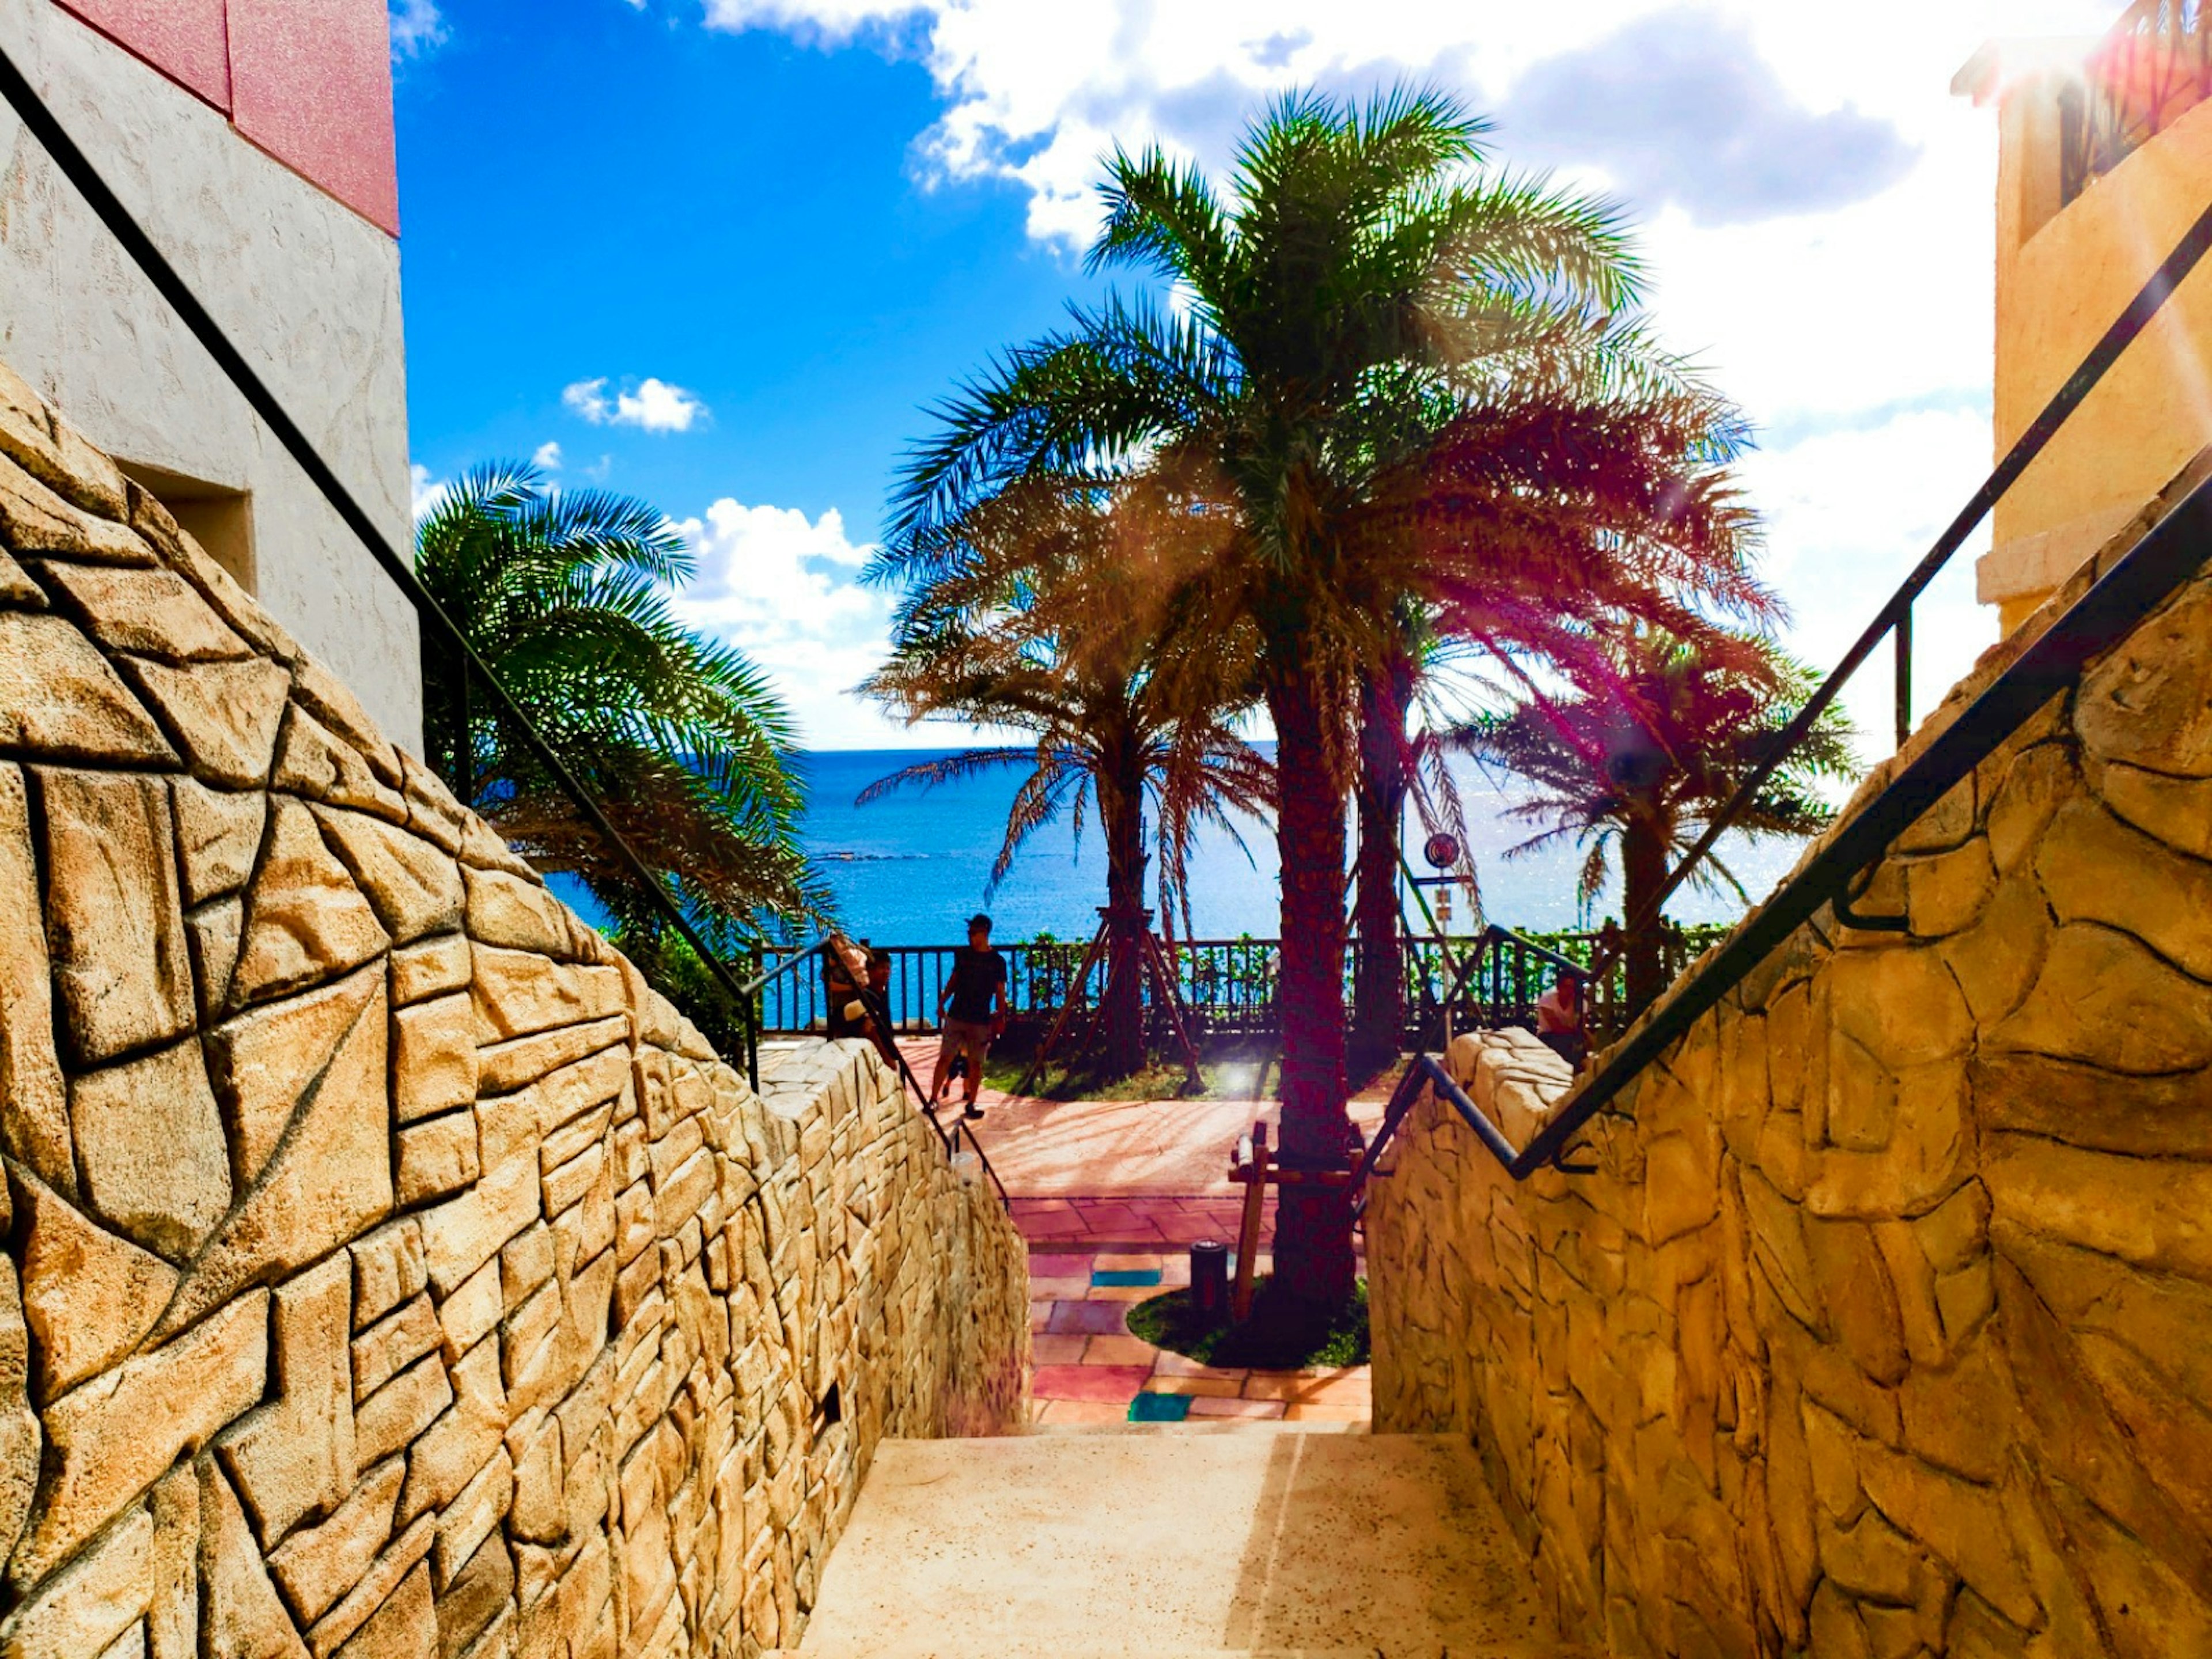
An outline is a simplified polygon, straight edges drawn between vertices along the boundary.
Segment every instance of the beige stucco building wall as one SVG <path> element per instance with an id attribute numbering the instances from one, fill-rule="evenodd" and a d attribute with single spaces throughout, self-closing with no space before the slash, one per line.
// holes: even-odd
<path id="1" fill-rule="evenodd" d="M 2212 199 L 2212 102 L 2200 104 L 2061 207 L 2058 93 L 2068 77 L 2054 71 L 2012 72 L 2024 51 L 1996 44 L 1961 76 L 1961 88 L 1996 100 L 2000 149 L 1996 218 L 1994 450 L 2001 457 L 2024 431 Z M 1992 546 L 1977 567 L 1979 597 L 1997 607 L 2006 632 L 2017 625 L 2190 457 L 2212 440 L 2212 264 L 2191 276 L 1994 511 Z"/>
<path id="2" fill-rule="evenodd" d="M 882 1437 L 988 1432 L 1022 1422 L 1029 1352 L 1026 1249 L 995 1196 L 962 1170 L 865 1044 L 825 1042 L 786 1056 L 763 1097 L 419 763 L 388 742 L 346 686 L 213 564 L 152 499 L 0 368 L 0 1652 L 33 1659 L 586 1659 L 750 1655 L 798 1642 L 820 1572 Z"/>
<path id="3" fill-rule="evenodd" d="M 242 137 L 223 116 L 48 0 L 0 0 L 0 42 L 396 546 L 408 546 L 410 525 L 398 248 L 394 238 Z M 412 609 L 259 423 L 9 112 L 0 109 L 0 356 L 118 459 L 250 495 L 254 591 L 263 605 L 357 693 L 379 725 L 405 749 L 419 750 L 422 718 L 418 637 Z"/>
<path id="4" fill-rule="evenodd" d="M 1587 1132 L 1588 1174 L 1542 1173 L 1517 1186 L 1439 1102 L 1420 1105 L 1367 1212 L 1377 1431 L 1460 1431 L 1473 1437 L 1569 1638 L 1618 1658 L 1802 1654 L 1825 1659 L 1937 1654 L 1984 1659 L 2166 1659 L 2212 1652 L 2212 578 L 2198 576 L 1899 837 L 1860 908 L 1909 919 L 1905 933 L 1855 931 L 1823 910 L 1669 1048 Z M 1569 1086 L 1565 1065 L 1522 1033 L 1463 1040 L 1454 1069 L 1515 1144 L 1523 1146 Z M 1866 786 L 1914 757 L 1996 670 L 1988 662 Z M 1999 650 L 2016 649 L 2053 613 L 2048 609 Z"/>

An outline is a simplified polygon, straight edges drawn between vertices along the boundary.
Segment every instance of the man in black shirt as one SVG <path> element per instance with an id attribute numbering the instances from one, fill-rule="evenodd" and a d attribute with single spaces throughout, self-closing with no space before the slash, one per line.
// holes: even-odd
<path id="1" fill-rule="evenodd" d="M 965 1117 L 973 1120 L 983 1116 L 976 1100 L 985 1060 L 991 1041 L 1004 1027 L 1007 1009 L 1008 969 L 1004 957 L 990 946 L 991 920 L 980 913 L 969 921 L 969 946 L 957 951 L 938 1008 L 942 1034 L 932 1091 L 933 1108 L 942 1099 L 950 1079 L 950 1068 L 956 1055 L 965 1057 Z"/>

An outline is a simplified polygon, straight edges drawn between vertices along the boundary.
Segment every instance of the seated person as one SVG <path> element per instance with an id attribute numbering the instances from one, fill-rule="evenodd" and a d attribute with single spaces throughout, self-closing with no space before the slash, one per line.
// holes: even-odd
<path id="1" fill-rule="evenodd" d="M 1562 969 L 1550 989 L 1535 1004 L 1536 1035 L 1543 1042 L 1566 1060 L 1571 1066 L 1578 1067 L 1588 1051 L 1588 1038 L 1584 1029 L 1583 981 L 1582 975 Z"/>

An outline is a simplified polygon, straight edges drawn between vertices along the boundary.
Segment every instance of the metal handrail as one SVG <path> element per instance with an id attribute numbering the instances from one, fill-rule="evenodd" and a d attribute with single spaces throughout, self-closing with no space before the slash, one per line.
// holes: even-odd
<path id="1" fill-rule="evenodd" d="M 1869 803 L 1838 828 L 1829 841 L 1696 971 L 1680 979 L 1629 1036 L 1603 1054 L 1524 1148 L 1516 1149 L 1461 1091 L 1446 1096 L 1513 1179 L 1522 1181 L 1548 1164 L 1571 1173 L 1590 1173 L 1595 1166 L 1564 1162 L 1580 1130 L 1786 940 L 1827 905 L 1849 906 L 1858 876 L 1886 857 L 1893 842 L 1998 749 L 2026 720 L 2076 682 L 2087 664 L 2120 641 L 2149 613 L 2212 564 L 2212 479 L 2197 485 L 2017 656 Z M 1425 1053 L 1410 1062 L 1392 1099 L 1392 1109 L 1355 1175 L 1354 1188 L 1365 1180 L 1419 1090 L 1419 1078 L 1434 1081 L 1443 1069 Z"/>
<path id="2" fill-rule="evenodd" d="M 1601 972 L 1658 919 L 1665 905 L 1796 750 L 1885 635 L 1896 634 L 1896 736 L 1900 749 L 1911 733 L 1911 613 L 1914 601 L 1948 562 L 1998 501 L 2038 456 L 2212 246 L 2212 206 L 2209 204 L 1961 509 L 1776 742 L 1770 755 L 1754 768 L 1643 908 L 1624 927 L 1621 949 L 1592 967 Z"/>
<path id="3" fill-rule="evenodd" d="M 393 546 L 132 215 L 36 92 L 4 47 L 0 47 L 0 94 L 144 276 L 248 403 L 252 410 L 415 608 L 460 654 L 464 673 L 480 677 L 531 752 L 650 896 L 658 909 L 750 1018 L 750 1005 L 732 969 L 713 951 L 661 879 L 617 830 L 600 805 L 543 735 L 468 638 L 422 583 L 410 562 Z"/>

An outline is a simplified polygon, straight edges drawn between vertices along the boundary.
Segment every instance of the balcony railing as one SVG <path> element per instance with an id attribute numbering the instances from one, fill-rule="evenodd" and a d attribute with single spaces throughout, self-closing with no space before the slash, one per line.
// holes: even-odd
<path id="1" fill-rule="evenodd" d="M 2081 82 L 2064 88 L 2059 94 L 2062 205 L 2070 203 L 2136 149 L 2212 94 L 2212 28 L 2209 30 L 2203 0 L 2136 0 L 2089 57 Z"/>
<path id="2" fill-rule="evenodd" d="M 1454 991 L 1460 966 L 1479 941 L 1413 935 L 1403 940 L 1407 980 L 1407 1040 L 1413 1042 L 1431 1029 L 1448 996 L 1454 1027 L 1531 1024 L 1534 1005 L 1565 966 L 1588 969 L 1605 954 L 1612 933 L 1573 930 L 1510 936 L 1516 943 L 1492 953 Z M 1267 1037 L 1280 1029 L 1277 993 L 1279 940 L 1247 938 L 1166 941 L 1164 951 L 1194 1033 L 1212 1037 Z M 1072 1001 L 1079 1015 L 1095 1008 L 1103 972 L 1075 987 L 1085 951 L 1084 942 L 1047 939 L 999 945 L 1009 967 L 1008 998 L 1014 1018 L 1045 1024 Z M 957 946 L 945 944 L 880 945 L 884 965 L 879 990 L 895 1030 L 933 1030 Z M 769 1035 L 817 1032 L 830 1029 L 830 1000 L 818 961 L 762 978 L 758 985 L 759 1029 Z M 1586 993 L 1587 1028 L 1600 1041 L 1615 1036 L 1628 1023 L 1623 967 L 1599 968 Z M 1669 927 L 1665 934 L 1666 969 L 1671 977 L 1729 931 L 1725 927 Z M 1347 957 L 1346 994 L 1351 997 L 1352 967 Z"/>

